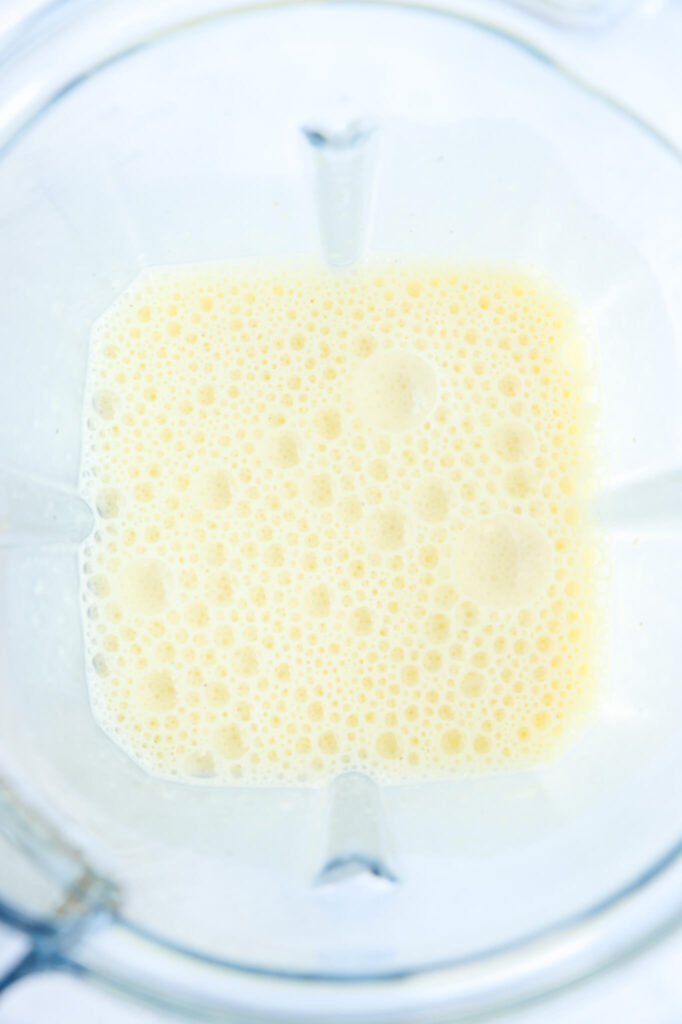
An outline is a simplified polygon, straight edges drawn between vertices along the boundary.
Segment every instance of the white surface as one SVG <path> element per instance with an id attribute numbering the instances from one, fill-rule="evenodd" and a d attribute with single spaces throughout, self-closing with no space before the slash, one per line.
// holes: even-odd
<path id="1" fill-rule="evenodd" d="M 682 40 L 682 6 L 674 0 L 662 9 L 660 3 L 645 3 L 636 14 L 615 29 L 597 34 L 561 33 L 542 23 L 531 24 L 511 11 L 508 22 L 545 46 L 582 75 L 594 81 L 655 122 L 682 145 L 682 70 L 678 69 Z M 678 981 L 678 966 L 682 950 L 682 935 L 678 935 L 632 964 L 545 1004 L 529 1008 L 507 1017 L 508 1024 L 574 1024 L 595 1024 L 613 1020 L 652 1024 L 671 1024 L 682 1019 L 682 982 Z M 72 978 L 47 976 L 27 980 L 10 992 L 0 1007 L 0 1024 L 56 1024 L 95 1020 L 103 1024 L 157 1024 L 163 1019 L 153 1012 L 134 1007 Z M 4 0 L 0 14 L 0 32 L 12 23 L 17 11 L 38 6 L 35 0 Z M 0 933 L 0 966 L 16 947 L 6 934 Z M 493 1 L 477 0 L 469 5 L 484 12 L 495 10 Z"/>

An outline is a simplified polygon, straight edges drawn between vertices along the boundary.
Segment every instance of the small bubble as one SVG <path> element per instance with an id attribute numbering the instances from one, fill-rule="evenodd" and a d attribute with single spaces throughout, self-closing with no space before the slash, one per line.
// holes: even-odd
<path id="1" fill-rule="evenodd" d="M 446 643 L 450 635 L 451 627 L 449 617 L 441 613 L 436 613 L 429 616 L 426 621 L 425 628 L 426 635 L 428 640 L 433 643 L 441 644 Z"/>
<path id="2" fill-rule="evenodd" d="M 373 625 L 373 619 L 371 611 L 365 607 L 360 607 L 352 610 L 349 620 L 349 625 L 352 632 L 359 636 L 365 636 L 371 633 Z"/>
<path id="3" fill-rule="evenodd" d="M 88 578 L 86 586 L 89 591 L 96 597 L 105 597 L 109 595 L 110 591 L 110 584 L 106 575 L 100 573 Z"/>
<path id="4" fill-rule="evenodd" d="M 232 487 L 230 473 L 225 469 L 217 467 L 212 467 L 201 472 L 193 482 L 193 496 L 199 506 L 208 511 L 222 511 L 228 507 L 232 499 Z"/>
<path id="5" fill-rule="evenodd" d="M 397 737 L 394 732 L 387 731 L 378 736 L 376 742 L 376 750 L 380 757 L 387 759 L 393 759 L 400 756 L 400 745 Z"/>
<path id="6" fill-rule="evenodd" d="M 359 522 L 363 514 L 363 503 L 356 495 L 350 495 L 342 498 L 338 505 L 338 514 L 342 521 L 349 524 Z"/>
<path id="7" fill-rule="evenodd" d="M 163 562 L 150 558 L 140 558 L 127 563 L 117 577 L 117 588 L 120 599 L 134 614 L 145 615 L 159 614 L 166 605 L 172 582 L 172 577 L 169 569 Z"/>
<path id="8" fill-rule="evenodd" d="M 462 752 L 464 745 L 464 738 L 461 732 L 456 729 L 450 729 L 443 734 L 441 738 L 441 747 L 444 752 L 449 755 L 455 755 Z"/>
<path id="9" fill-rule="evenodd" d="M 432 569 L 437 566 L 439 559 L 439 554 L 436 546 L 430 544 L 422 547 L 419 552 L 419 560 L 421 565 L 426 569 Z"/>
<path id="10" fill-rule="evenodd" d="M 238 726 L 234 724 L 228 724 L 219 727 L 215 732 L 214 737 L 214 746 L 217 752 L 225 758 L 231 760 L 241 757 L 245 753 L 247 748 L 241 732 Z"/>
<path id="11" fill-rule="evenodd" d="M 331 596 L 329 588 L 326 585 L 323 584 L 312 587 L 307 593 L 305 599 L 305 609 L 310 615 L 318 617 L 325 617 L 330 614 L 331 606 Z"/>
<path id="12" fill-rule="evenodd" d="M 505 397 L 515 397 L 522 391 L 522 383 L 519 377 L 513 374 L 507 373 L 500 377 L 498 381 L 498 391 Z"/>
<path id="13" fill-rule="evenodd" d="M 413 687 L 417 685 L 419 681 L 419 669 L 414 665 L 405 665 L 401 672 L 401 678 L 403 683 L 407 686 Z"/>
<path id="14" fill-rule="evenodd" d="M 395 349 L 375 353 L 361 368 L 356 378 L 355 399 L 358 410 L 368 424 L 378 429 L 393 432 L 402 432 L 419 427 L 429 415 L 436 403 L 438 395 L 438 380 L 435 368 L 421 356 L 414 353 Z"/>
<path id="15" fill-rule="evenodd" d="M 476 520 L 460 533 L 455 544 L 454 569 L 459 589 L 475 602 L 494 607 L 505 608 L 530 604 L 546 589 L 550 582 L 552 569 L 552 550 L 546 534 L 533 520 L 522 516 L 501 513 Z"/>
<path id="16" fill-rule="evenodd" d="M 196 628 L 203 628 L 209 623 L 210 619 L 208 608 L 201 602 L 193 601 L 187 607 L 185 615 L 186 620 L 189 625 Z"/>
<path id="17" fill-rule="evenodd" d="M 361 334 L 354 337 L 352 341 L 352 353 L 359 358 L 367 358 L 371 356 L 376 349 L 376 341 L 369 335 L 365 334 Z"/>
<path id="18" fill-rule="evenodd" d="M 491 434 L 491 440 L 494 451 L 503 460 L 509 462 L 521 462 L 532 458 L 536 450 L 536 441 L 534 432 L 529 426 L 521 421 L 510 421 L 494 428 Z"/>
<path id="19" fill-rule="evenodd" d="M 264 561 L 267 566 L 273 568 L 281 567 L 285 562 L 283 547 L 278 543 L 272 543 L 266 550 L 264 554 Z"/>
<path id="20" fill-rule="evenodd" d="M 385 482 L 388 478 L 388 465 L 384 459 L 374 459 L 369 466 L 369 472 L 372 477 L 379 482 Z"/>
<path id="21" fill-rule="evenodd" d="M 93 668 L 97 675 L 104 677 L 109 675 L 109 668 L 108 663 L 103 654 L 99 653 L 93 657 Z"/>
<path id="22" fill-rule="evenodd" d="M 504 478 L 504 482 L 505 488 L 510 496 L 519 499 L 525 499 L 531 496 L 537 488 L 537 473 L 531 466 L 515 466 L 507 471 Z"/>
<path id="23" fill-rule="evenodd" d="M 434 590 L 434 601 L 436 605 L 442 608 L 449 608 L 453 607 L 457 600 L 457 595 L 455 587 L 449 583 L 439 583 Z"/>
<path id="24" fill-rule="evenodd" d="M 338 739 L 333 731 L 326 731 L 319 737 L 318 746 L 321 752 L 328 755 L 332 755 L 337 753 L 339 749 Z"/>
<path id="25" fill-rule="evenodd" d="M 141 703 L 147 710 L 157 712 L 166 712 L 175 706 L 177 698 L 176 690 L 170 672 L 163 670 L 158 670 L 149 674 L 142 682 L 140 696 Z"/>
<path id="26" fill-rule="evenodd" d="M 471 601 L 463 601 L 459 606 L 457 610 L 457 619 L 460 624 L 467 627 L 473 626 L 479 621 L 480 614 L 476 604 Z"/>
<path id="27" fill-rule="evenodd" d="M 104 420 L 112 420 L 115 415 L 118 402 L 117 396 L 113 391 L 106 389 L 95 391 L 92 398 L 92 403 L 94 411 Z"/>
<path id="28" fill-rule="evenodd" d="M 329 406 L 319 410 L 314 417 L 314 427 L 320 437 L 327 441 L 333 441 L 339 438 L 342 431 L 342 421 L 340 411 L 333 406 Z"/>
<path id="29" fill-rule="evenodd" d="M 220 682 L 215 682 L 206 688 L 205 694 L 208 704 L 214 707 L 219 707 L 223 706 L 227 703 L 229 695 L 228 690 L 225 684 Z"/>
<path id="30" fill-rule="evenodd" d="M 226 553 L 224 545 L 220 542 L 212 542 L 206 545 L 205 554 L 207 565 L 218 567 L 223 565 L 226 559 Z"/>
<path id="31" fill-rule="evenodd" d="M 382 551 L 394 551 L 400 549 L 405 543 L 407 526 L 405 517 L 400 509 L 396 505 L 373 510 L 367 521 L 366 531 L 368 542 L 374 547 Z"/>
<path id="32" fill-rule="evenodd" d="M 323 705 L 318 701 L 309 703 L 307 710 L 307 715 L 310 720 L 314 722 L 322 721 L 324 717 L 324 712 Z"/>
<path id="33" fill-rule="evenodd" d="M 282 429 L 271 434 L 267 439 L 265 447 L 265 453 L 268 460 L 273 466 L 279 469 L 291 469 L 300 463 L 300 445 L 296 434 L 292 430 Z"/>
<path id="34" fill-rule="evenodd" d="M 419 518 L 429 523 L 436 523 L 445 520 L 449 513 L 450 501 L 449 488 L 445 482 L 435 477 L 430 477 L 417 484 L 413 496 L 413 505 L 415 513 Z"/>
<path id="35" fill-rule="evenodd" d="M 134 491 L 134 495 L 137 501 L 144 502 L 148 502 L 152 500 L 154 492 L 151 483 L 148 481 L 142 481 L 135 485 Z"/>
<path id="36" fill-rule="evenodd" d="M 187 774 L 193 777 L 200 778 L 211 778 L 215 776 L 215 765 L 213 755 L 206 751 L 196 751 L 188 755 L 185 759 L 184 764 Z"/>
<path id="37" fill-rule="evenodd" d="M 312 475 L 306 481 L 304 487 L 304 493 L 308 501 L 313 507 L 320 508 L 328 507 L 333 504 L 334 498 L 333 482 L 329 473 L 321 472 Z"/>
<path id="38" fill-rule="evenodd" d="M 479 671 L 469 671 L 462 677 L 461 684 L 462 693 L 469 699 L 478 699 L 484 692 L 486 688 L 485 678 Z"/>
<path id="39" fill-rule="evenodd" d="M 244 646 L 235 651 L 232 660 L 232 665 L 235 672 L 239 675 L 249 677 L 255 675 L 258 669 L 258 658 L 255 648 L 248 646 Z"/>
<path id="40" fill-rule="evenodd" d="M 97 494 L 96 503 L 97 511 L 102 518 L 107 519 L 115 518 L 119 515 L 121 501 L 120 496 L 117 490 L 113 488 L 104 488 Z"/>
<path id="41" fill-rule="evenodd" d="M 224 570 L 220 570 L 212 573 L 207 584 L 207 595 L 210 601 L 214 604 L 222 606 L 229 604 L 232 600 L 233 594 L 233 587 L 231 578 L 229 573 Z"/>

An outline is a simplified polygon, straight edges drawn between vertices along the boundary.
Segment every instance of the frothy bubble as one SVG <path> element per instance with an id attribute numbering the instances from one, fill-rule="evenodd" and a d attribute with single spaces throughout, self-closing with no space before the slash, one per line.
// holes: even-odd
<path id="1" fill-rule="evenodd" d="M 231 504 L 233 487 L 230 474 L 225 468 L 211 467 L 200 472 L 194 482 L 194 494 L 197 504 L 208 511 L 223 511 Z"/>
<path id="2" fill-rule="evenodd" d="M 407 533 L 407 522 L 405 514 L 398 506 L 387 506 L 372 511 L 367 518 L 366 532 L 368 541 L 371 546 L 381 551 L 396 551 L 405 545 Z"/>
<path id="3" fill-rule="evenodd" d="M 118 577 L 118 594 L 123 605 L 134 615 L 148 616 L 158 614 L 163 611 L 167 604 L 172 583 L 172 575 L 167 565 L 159 560 L 151 558 L 139 558 L 128 562 L 121 571 Z"/>
<path id="4" fill-rule="evenodd" d="M 493 448 L 496 453 L 503 461 L 515 463 L 529 460 L 536 452 L 536 441 L 534 432 L 526 423 L 519 421 L 510 421 L 501 424 L 494 428 L 491 435 Z"/>
<path id="5" fill-rule="evenodd" d="M 430 477 L 417 484 L 413 497 L 413 505 L 415 513 L 419 518 L 429 523 L 438 523 L 447 519 L 450 508 L 450 492 L 447 482 L 435 477 Z"/>
<path id="6" fill-rule="evenodd" d="M 359 369 L 356 379 L 355 399 L 358 410 L 366 422 L 377 429 L 392 432 L 403 432 L 416 429 L 423 423 L 433 410 L 438 398 L 438 377 L 435 368 L 422 356 L 412 352 L 394 349 L 374 353 Z"/>
<path id="7" fill-rule="evenodd" d="M 455 544 L 453 570 L 458 588 L 462 593 L 480 604 L 500 608 L 510 608 L 532 604 L 548 587 L 552 576 L 552 549 L 546 533 L 535 521 L 524 516 L 502 513 L 477 519 L 461 532 Z"/>
<path id="8" fill-rule="evenodd" d="M 293 431 L 284 429 L 271 433 L 266 442 L 266 456 L 273 466 L 283 470 L 292 469 L 300 463 L 300 442 L 298 437 Z"/>

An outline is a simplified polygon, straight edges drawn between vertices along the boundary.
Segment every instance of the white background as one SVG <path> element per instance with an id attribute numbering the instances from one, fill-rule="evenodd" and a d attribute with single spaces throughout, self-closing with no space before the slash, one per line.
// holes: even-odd
<path id="1" fill-rule="evenodd" d="M 532 19 L 493 0 L 470 0 L 467 8 L 494 15 L 537 42 L 575 70 L 644 115 L 682 147 L 682 0 L 644 0 L 621 22 L 599 31 L 560 30 L 543 21 Z M 583 1024 L 680 1024 L 682 1020 L 682 934 L 677 934 L 616 971 L 553 999 L 504 1017 L 504 1024 Z M 48 975 L 29 979 L 11 990 L 0 1005 L 0 1024 L 152 1024 L 167 1020 L 154 1012 L 131 1005 L 70 978 Z M 0 0 L 0 58 L 3 38 L 27 12 L 43 6 L 45 0 Z M 0 971 L 20 953 L 23 944 L 10 933 L 0 930 Z"/>

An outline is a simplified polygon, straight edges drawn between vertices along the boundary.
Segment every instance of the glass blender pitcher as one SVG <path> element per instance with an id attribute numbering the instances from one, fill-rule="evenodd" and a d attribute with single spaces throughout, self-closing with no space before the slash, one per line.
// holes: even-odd
<path id="1" fill-rule="evenodd" d="M 682 496 L 679 355 L 682 314 L 682 167 L 680 154 L 644 123 L 590 90 L 528 44 L 471 15 L 399 3 L 267 3 L 227 9 L 217 0 L 179 0 L 56 5 L 8 44 L 0 70 L 0 262 L 3 277 L 0 393 L 0 918 L 28 935 L 29 951 L 4 979 L 6 985 L 40 968 L 67 968 L 144 1000 L 210 1020 L 452 1020 L 487 1013 L 551 991 L 619 960 L 671 925 L 682 913 L 682 763 L 679 610 L 682 599 Z M 526 260 L 546 270 L 584 311 L 593 344 L 604 455 L 594 512 L 607 554 L 609 599 L 604 644 L 604 698 L 594 725 L 560 760 L 530 771 L 384 788 L 354 772 L 321 787 L 194 787 L 148 777 L 103 735 L 89 709 L 83 646 L 77 551 L 95 523 L 78 490 L 85 376 L 91 323 L 148 266 L 216 260 L 282 260 L 311 255 L 344 267 L 370 256 L 424 256 L 458 261 Z"/>

